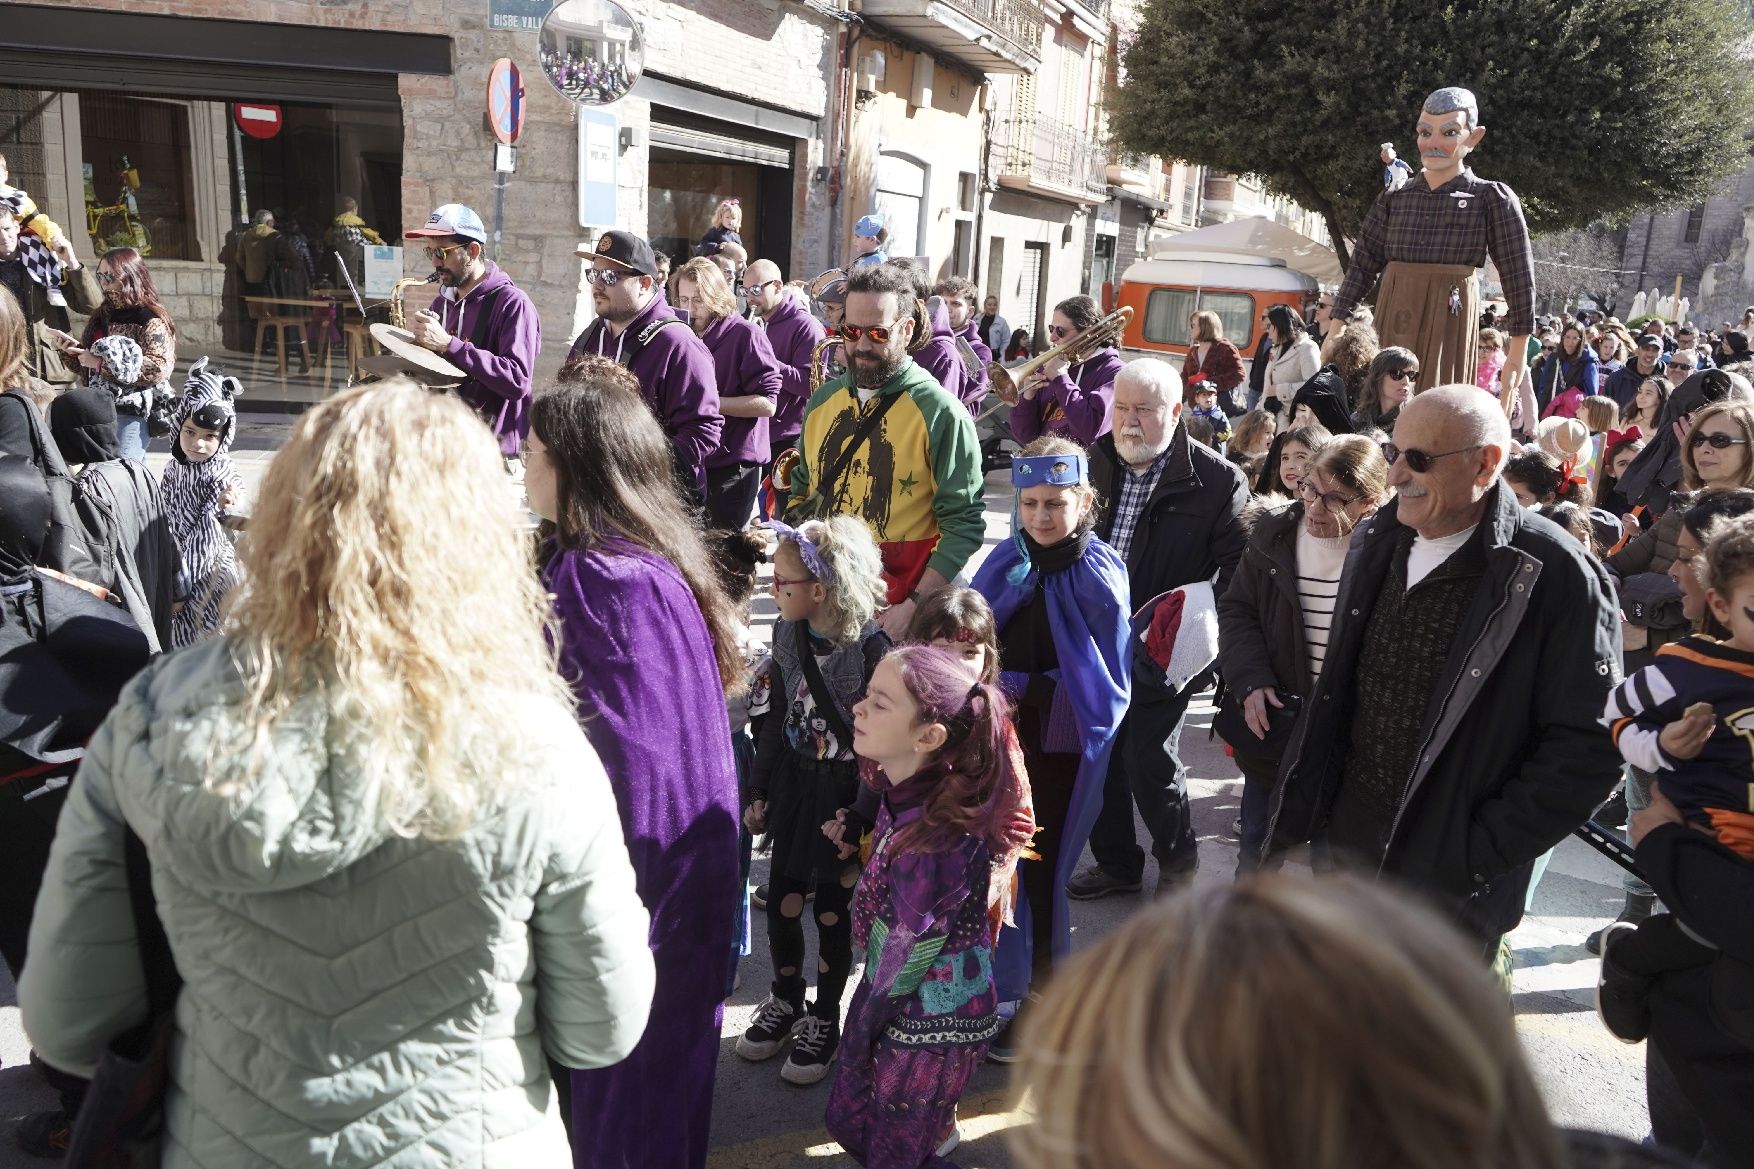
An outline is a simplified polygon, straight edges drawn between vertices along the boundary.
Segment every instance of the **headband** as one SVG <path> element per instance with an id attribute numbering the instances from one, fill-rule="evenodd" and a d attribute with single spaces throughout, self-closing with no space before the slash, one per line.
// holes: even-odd
<path id="1" fill-rule="evenodd" d="M 1081 454 L 1053 454 L 1013 457 L 1012 462 L 1012 485 L 1018 489 L 1041 485 L 1062 486 L 1077 486 L 1087 483 L 1087 467 L 1085 455 Z"/>
<path id="2" fill-rule="evenodd" d="M 1604 445 L 1605 450 L 1625 441 L 1642 439 L 1641 430 L 1636 426 L 1631 426 L 1623 430 L 1607 430 Z"/>
<path id="3" fill-rule="evenodd" d="M 952 640 L 960 644 L 979 644 L 982 639 L 973 630 L 966 627 L 959 627 L 953 635 Z"/>
<path id="4" fill-rule="evenodd" d="M 834 575 L 816 545 L 798 529 L 778 520 L 767 520 L 763 525 L 773 531 L 781 540 L 792 542 L 797 548 L 806 567 L 819 582 L 829 585 L 834 584 Z"/>

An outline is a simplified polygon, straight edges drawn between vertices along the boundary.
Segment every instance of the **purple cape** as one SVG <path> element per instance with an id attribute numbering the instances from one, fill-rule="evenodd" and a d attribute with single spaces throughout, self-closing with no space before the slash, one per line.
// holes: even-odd
<path id="1" fill-rule="evenodd" d="M 1068 690 L 1079 724 L 1081 756 L 1056 869 L 1053 906 L 1055 958 L 1070 952 L 1070 922 L 1065 887 L 1080 858 L 1101 807 L 1109 754 L 1117 731 L 1130 703 L 1131 660 L 1128 570 L 1115 551 L 1099 539 L 1092 539 L 1083 556 L 1069 567 L 1044 578 L 1048 617 L 1060 663 L 1056 681 Z M 1039 577 L 1033 569 L 1020 585 L 1010 582 L 1006 573 L 1022 559 L 1015 540 L 1007 540 L 993 549 L 971 585 L 991 603 L 997 628 L 1003 630 L 1034 593 Z M 1001 931 L 994 963 L 1000 1001 L 1018 1000 L 1030 988 L 1031 914 L 1042 908 L 1029 905 L 1020 883 L 1015 925 Z"/>
<path id="2" fill-rule="evenodd" d="M 674 565 L 619 540 L 589 551 L 557 552 L 543 574 L 561 622 L 561 668 L 578 697 L 581 723 L 604 765 L 615 794 L 641 898 L 649 910 L 658 981 L 646 1032 L 633 1053 L 618 1066 L 572 1073 L 575 1165 L 702 1168 L 705 1162 L 738 880 L 737 787 L 724 692 L 719 681 L 710 633 L 690 589 Z"/>

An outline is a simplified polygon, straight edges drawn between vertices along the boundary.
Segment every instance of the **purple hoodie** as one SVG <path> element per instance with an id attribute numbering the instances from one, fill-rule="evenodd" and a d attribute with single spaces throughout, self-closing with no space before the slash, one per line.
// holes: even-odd
<path id="1" fill-rule="evenodd" d="M 802 430 L 804 411 L 810 395 L 810 367 L 815 347 L 827 338 L 824 326 L 791 296 L 785 296 L 765 319 L 767 340 L 780 364 L 781 385 L 776 414 L 769 422 L 771 445 L 776 451 L 792 445 Z"/>
<path id="2" fill-rule="evenodd" d="M 945 307 L 940 300 L 928 309 L 933 338 L 921 349 L 913 354 L 914 360 L 948 392 L 968 406 L 976 406 L 985 389 L 977 390 L 971 382 L 956 346 Z"/>
<path id="3" fill-rule="evenodd" d="M 1125 363 L 1113 349 L 1104 349 L 1078 365 L 1072 366 L 1044 384 L 1033 399 L 1021 399 L 1011 413 L 1011 424 L 1016 441 L 1026 444 L 1044 433 L 1061 435 L 1087 446 L 1110 430 L 1114 382 Z"/>
<path id="4" fill-rule="evenodd" d="M 988 391 L 988 367 L 994 358 L 992 351 L 980 334 L 977 314 L 971 314 L 964 327 L 955 334 L 966 340 L 976 356 L 979 368 L 978 378 L 973 379 L 980 390 L 973 400 L 978 403 Z"/>
<path id="5" fill-rule="evenodd" d="M 592 355 L 605 357 L 627 366 L 641 384 L 642 394 L 672 441 L 684 481 L 693 484 L 698 496 L 705 497 L 705 460 L 718 447 L 722 427 L 712 354 L 687 325 L 675 319 L 661 290 L 617 337 L 602 317 L 597 318 L 575 339 L 568 360 Z M 647 325 L 661 318 L 672 322 L 659 329 L 629 362 L 623 359 Z"/>
<path id="6" fill-rule="evenodd" d="M 777 402 L 782 378 L 780 365 L 763 330 L 752 321 L 730 314 L 713 322 L 700 337 L 712 355 L 720 401 L 733 397 L 760 396 Z M 742 463 L 766 463 L 769 457 L 769 418 L 726 417 L 723 422 L 718 448 L 706 457 L 705 466 L 712 469 Z"/>
<path id="7" fill-rule="evenodd" d="M 441 294 L 429 306 L 452 338 L 442 355 L 470 376 L 457 391 L 496 434 L 502 454 L 515 455 L 528 432 L 533 364 L 541 343 L 540 319 L 530 300 L 497 265 L 489 262 L 484 280 L 458 301 Z M 483 305 L 491 304 L 481 346 L 473 344 Z"/>

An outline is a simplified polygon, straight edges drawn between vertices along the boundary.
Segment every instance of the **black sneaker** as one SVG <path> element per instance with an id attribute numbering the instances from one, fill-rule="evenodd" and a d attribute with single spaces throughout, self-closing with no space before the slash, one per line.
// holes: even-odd
<path id="1" fill-rule="evenodd" d="M 28 1154 L 43 1158 L 62 1159 L 68 1149 L 72 1120 L 71 1115 L 61 1108 L 53 1111 L 30 1114 L 20 1120 L 14 1130 L 15 1142 L 20 1149 Z"/>
<path id="2" fill-rule="evenodd" d="M 1649 917 L 1655 912 L 1656 899 L 1654 894 L 1635 894 L 1628 892 L 1625 896 L 1624 906 L 1614 923 L 1630 923 L 1635 925 Z M 1609 927 L 1604 927 L 1590 934 L 1585 943 L 1586 952 L 1599 956 L 1603 953 L 1603 940 Z"/>
<path id="3" fill-rule="evenodd" d="M 1648 998 L 1649 980 L 1626 974 L 1614 966 L 1611 947 L 1625 932 L 1638 929 L 1637 925 L 1627 922 L 1614 922 L 1602 931 L 1602 960 L 1595 1001 L 1597 1012 L 1608 1031 L 1618 1039 L 1629 1044 L 1635 1044 L 1648 1038 L 1650 1015 Z"/>
<path id="4" fill-rule="evenodd" d="M 749 1061 L 763 1061 L 775 1055 L 800 1025 L 801 1004 L 795 1004 L 779 998 L 770 993 L 758 1007 L 751 1025 L 737 1041 L 736 1051 L 739 1056 Z"/>
<path id="5" fill-rule="evenodd" d="M 810 1085 L 819 1082 L 826 1076 L 837 1052 L 840 1039 L 840 1031 L 838 1022 L 808 1013 L 797 1026 L 792 1049 L 781 1070 L 781 1078 L 794 1085 Z"/>
<path id="6" fill-rule="evenodd" d="M 1020 1023 L 1035 996 L 1027 996 L 1019 1002 L 1011 1018 L 1001 1020 L 999 1029 L 989 1042 L 987 1054 L 988 1061 L 1001 1064 L 1011 1064 L 1017 1062 L 1021 1054 L 1019 1047 Z"/>
<path id="7" fill-rule="evenodd" d="M 1115 894 L 1140 892 L 1143 880 L 1137 876 L 1129 879 L 1099 865 L 1093 865 L 1074 876 L 1067 882 L 1066 891 L 1069 898 L 1080 900 L 1092 900 Z"/>
<path id="8" fill-rule="evenodd" d="M 765 911 L 767 907 L 769 885 L 765 882 L 755 887 L 751 892 L 750 897 L 751 905 L 756 909 Z"/>

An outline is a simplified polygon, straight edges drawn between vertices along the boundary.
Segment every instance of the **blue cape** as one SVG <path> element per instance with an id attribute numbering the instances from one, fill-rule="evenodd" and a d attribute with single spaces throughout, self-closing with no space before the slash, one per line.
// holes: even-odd
<path id="1" fill-rule="evenodd" d="M 1080 858 L 1101 806 L 1110 750 L 1130 700 L 1130 594 L 1126 566 L 1111 546 L 1093 537 L 1083 555 L 1069 567 L 1045 578 L 1044 588 L 1050 624 L 1060 666 L 1053 676 L 1067 692 L 1077 715 L 1081 739 L 1081 758 L 1055 874 L 1053 913 L 1055 958 L 1063 957 L 1070 949 L 1070 922 L 1065 886 Z M 1009 581 L 1006 574 L 1023 559 L 1015 540 L 996 546 L 976 575 L 972 586 L 990 602 L 998 628 L 1003 629 L 1030 599 L 1041 576 L 1032 568 L 1019 584 Z M 1003 929 L 994 961 L 1000 1001 L 1019 1000 L 1030 986 L 1031 909 L 1020 889 L 1016 926 Z"/>

